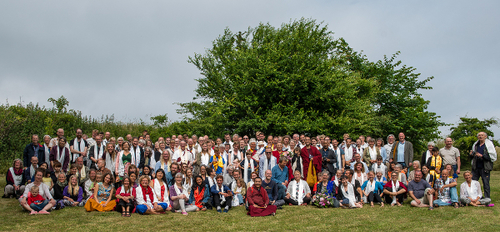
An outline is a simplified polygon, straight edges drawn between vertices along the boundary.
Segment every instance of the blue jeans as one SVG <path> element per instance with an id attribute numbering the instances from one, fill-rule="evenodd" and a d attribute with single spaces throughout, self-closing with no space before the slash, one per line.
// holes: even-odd
<path id="1" fill-rule="evenodd" d="M 277 199 L 275 200 L 280 200 L 284 199 L 284 198 L 286 194 L 286 188 L 283 184 L 279 183 L 278 186 L 278 192 Z"/>
<path id="2" fill-rule="evenodd" d="M 38 212 L 42 210 L 43 210 L 44 207 L 49 203 L 48 200 L 44 200 L 41 204 L 33 204 L 35 203 L 30 204 L 30 208 Z"/>
<path id="3" fill-rule="evenodd" d="M 450 202 L 445 202 L 438 199 L 434 201 L 432 202 L 440 206 L 448 206 L 453 204 L 451 203 L 458 203 L 458 196 L 456 187 L 451 187 L 450 190 L 450 198 L 451 198 Z"/>

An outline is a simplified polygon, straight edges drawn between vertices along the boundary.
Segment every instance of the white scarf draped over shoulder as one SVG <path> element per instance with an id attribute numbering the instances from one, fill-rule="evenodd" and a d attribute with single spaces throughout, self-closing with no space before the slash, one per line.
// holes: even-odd
<path id="1" fill-rule="evenodd" d="M 352 207 L 356 207 L 355 203 L 356 203 L 355 195 L 353 185 L 350 183 L 347 184 L 347 188 L 346 190 L 343 184 L 341 186 L 341 190 L 344 197 L 345 198 L 349 200 L 349 206 Z"/>
<path id="2" fill-rule="evenodd" d="M 300 206 L 303 202 L 303 199 L 305 195 L 304 187 L 302 183 L 301 185 L 301 181 L 297 182 L 298 181 L 294 180 L 289 184 L 292 184 L 292 193 L 293 193 L 291 197 L 296 201 L 297 201 Z M 297 190 L 297 186 L 298 188 L 298 193 Z"/>
<path id="3" fill-rule="evenodd" d="M 170 205 L 168 192 L 168 188 L 166 184 L 167 183 L 163 183 L 164 187 L 165 185 L 165 190 L 163 196 L 162 196 L 161 193 L 161 185 L 158 180 L 159 179 L 154 179 L 154 192 L 158 201 L 160 201 L 169 205 Z M 163 197 L 163 201 L 162 198 L 162 197 Z"/>
<path id="4" fill-rule="evenodd" d="M 78 138 L 75 138 L 73 142 L 73 149 L 77 150 L 77 151 L 81 152 L 85 151 L 85 140 L 81 139 L 81 141 L 82 142 L 78 143 Z M 76 162 L 76 159 L 81 155 L 77 154 L 74 154 L 72 162 Z"/>
<path id="5" fill-rule="evenodd" d="M 248 162 L 250 162 L 251 170 L 252 173 L 255 169 L 253 160 L 249 160 L 246 158 L 245 158 L 243 170 L 244 172 L 243 174 L 244 178 L 244 182 L 247 183 L 251 180 L 248 173 L 248 164 L 249 166 Z"/>

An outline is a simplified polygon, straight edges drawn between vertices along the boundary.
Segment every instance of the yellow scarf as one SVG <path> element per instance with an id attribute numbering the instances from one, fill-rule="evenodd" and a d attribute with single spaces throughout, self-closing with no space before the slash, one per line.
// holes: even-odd
<path id="1" fill-rule="evenodd" d="M 434 180 L 437 180 L 435 179 L 440 178 L 440 176 L 435 170 L 436 170 L 440 170 L 442 165 L 442 160 L 441 156 L 432 156 L 431 158 L 431 162 L 430 166 L 435 168 L 436 169 L 434 170 L 430 170 L 430 174 L 434 176 Z"/>
<path id="2" fill-rule="evenodd" d="M 224 163 L 222 157 L 219 157 L 218 159 L 217 155 L 214 155 L 213 160 L 217 160 L 216 166 L 215 164 L 214 167 L 214 168 L 216 172 L 219 168 L 223 168 L 224 167 Z"/>

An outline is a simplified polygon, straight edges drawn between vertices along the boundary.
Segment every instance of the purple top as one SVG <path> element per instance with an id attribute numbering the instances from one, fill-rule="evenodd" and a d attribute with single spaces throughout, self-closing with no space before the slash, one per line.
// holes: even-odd
<path id="1" fill-rule="evenodd" d="M 83 198 L 83 188 L 81 187 L 79 187 L 78 195 L 73 195 L 75 196 L 70 195 L 69 191 L 68 193 L 68 187 L 70 186 L 67 186 L 64 188 L 63 195 L 64 196 L 71 198 L 75 201 L 77 202 L 81 202 Z"/>

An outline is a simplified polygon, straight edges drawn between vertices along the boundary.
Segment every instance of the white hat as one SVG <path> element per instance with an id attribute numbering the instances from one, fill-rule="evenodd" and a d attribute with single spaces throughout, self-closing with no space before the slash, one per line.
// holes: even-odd
<path id="1" fill-rule="evenodd" d="M 264 145 L 266 144 L 262 141 L 259 141 L 258 144 L 258 146 Z"/>

